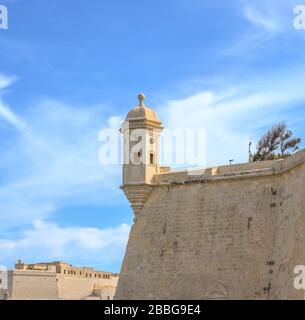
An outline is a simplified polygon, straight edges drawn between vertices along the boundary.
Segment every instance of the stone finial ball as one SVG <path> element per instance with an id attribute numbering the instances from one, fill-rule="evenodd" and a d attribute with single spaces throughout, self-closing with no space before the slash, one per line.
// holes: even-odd
<path id="1" fill-rule="evenodd" d="M 144 93 L 140 93 L 138 96 L 139 101 L 142 102 L 144 101 L 146 97 Z"/>

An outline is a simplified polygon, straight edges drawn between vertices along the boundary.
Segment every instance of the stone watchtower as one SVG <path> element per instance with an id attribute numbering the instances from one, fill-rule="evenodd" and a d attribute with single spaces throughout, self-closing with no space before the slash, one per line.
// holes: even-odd
<path id="1" fill-rule="evenodd" d="M 145 97 L 144 93 L 138 95 L 139 105 L 131 109 L 122 125 L 121 130 L 123 137 L 123 183 L 121 187 L 129 201 L 134 212 L 135 217 L 134 222 L 139 214 L 152 190 L 153 180 L 153 175 L 160 173 L 160 135 L 163 128 L 161 122 L 158 118 L 156 112 L 150 108 L 146 107 L 144 103 Z"/>

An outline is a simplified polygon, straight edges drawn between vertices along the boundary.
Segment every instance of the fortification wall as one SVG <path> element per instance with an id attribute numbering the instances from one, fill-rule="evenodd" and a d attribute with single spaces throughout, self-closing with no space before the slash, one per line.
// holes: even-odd
<path id="1" fill-rule="evenodd" d="M 41 271 L 43 272 L 36 271 L 32 271 L 14 270 L 9 273 L 9 278 L 10 298 L 15 299 L 57 299 L 58 295 L 56 279 L 56 272 Z"/>
<path id="2" fill-rule="evenodd" d="M 73 299 L 77 300 L 86 299 L 94 293 L 95 287 L 101 290 L 99 298 L 107 300 L 112 300 L 114 296 L 117 284 L 118 278 L 113 276 L 108 279 L 98 278 L 90 278 L 72 275 L 71 276 L 49 271 L 25 270 L 19 270 L 15 269 L 8 272 L 8 298 L 13 299 Z M 4 291 L 0 296 L 0 299 L 4 295 Z M 105 288 L 105 292 L 101 291 Z"/>
<path id="3" fill-rule="evenodd" d="M 111 293 L 108 289 L 109 296 L 109 300 L 112 300 L 114 296 L 118 278 L 117 277 L 113 277 L 109 279 L 102 279 L 94 278 L 90 279 L 82 277 L 75 277 L 71 276 L 71 277 L 60 274 L 57 275 L 58 283 L 58 294 L 59 298 L 64 299 L 73 299 L 78 300 L 85 299 L 93 294 L 94 289 L 96 285 L 103 286 L 113 286 Z M 107 300 L 108 298 L 103 295 L 102 298 Z"/>
<path id="4" fill-rule="evenodd" d="M 159 175 L 155 178 L 159 185 L 155 186 L 142 211 L 132 228 L 119 280 L 116 299 L 280 299 L 289 298 L 304 299 L 304 293 L 293 288 L 293 270 L 296 265 L 305 263 L 305 162 L 304 151 L 284 161 L 268 162 L 268 167 L 261 162 L 257 168 L 253 165 L 240 167 L 244 172 L 239 171 L 238 166 L 206 171 L 205 179 L 197 180 L 180 172 Z"/>

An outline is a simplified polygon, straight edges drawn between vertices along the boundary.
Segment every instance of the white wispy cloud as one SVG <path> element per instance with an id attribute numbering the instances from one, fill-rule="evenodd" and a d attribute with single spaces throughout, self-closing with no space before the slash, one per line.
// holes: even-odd
<path id="1" fill-rule="evenodd" d="M 229 159 L 233 159 L 237 162 L 246 162 L 248 158 L 248 144 L 257 140 L 264 129 L 279 121 L 293 120 L 293 108 L 297 105 L 305 102 L 305 92 L 302 87 L 305 82 L 304 73 L 292 69 L 288 71 L 280 71 L 276 73 L 262 75 L 258 78 L 249 77 L 246 81 L 242 79 L 235 83 L 219 85 L 220 89 L 213 91 L 203 91 L 180 100 L 171 100 L 159 108 L 158 112 L 166 128 L 174 129 L 181 128 L 205 129 L 207 134 L 207 161 L 209 166 L 228 164 Z M 300 110 L 296 117 L 300 119 Z M 281 81 L 274 81 L 274 79 L 281 79 Z"/>
<path id="2" fill-rule="evenodd" d="M 268 16 L 264 16 L 263 14 L 253 7 L 249 6 L 247 6 L 244 10 L 244 14 L 246 19 L 252 23 L 258 26 L 263 27 L 266 31 L 273 32 L 277 32 L 281 31 L 281 28 L 278 22 L 274 17 Z"/>
<path id="3" fill-rule="evenodd" d="M 114 116 L 108 118 L 104 116 L 105 106 L 75 106 L 51 99 L 45 99 L 38 102 L 23 112 L 22 118 L 0 99 L 0 120 L 4 121 L 10 125 L 1 129 L 6 136 L 6 143 L 1 143 L 0 174 L 0 264 L 11 264 L 18 256 L 28 261 L 45 260 L 61 260 L 76 261 L 85 265 L 94 264 L 101 266 L 106 263 L 120 262 L 127 242 L 130 226 L 126 224 L 111 228 L 100 229 L 96 228 L 70 227 L 64 228 L 46 220 L 53 213 L 66 206 L 89 205 L 117 205 L 120 201 L 120 166 L 101 166 L 98 160 L 98 152 L 100 145 L 98 138 L 98 133 L 103 127 L 117 128 L 120 122 L 120 117 Z M 2 88 L 7 88 L 14 82 L 2 76 L 0 84 Z M 16 235 L 6 230 L 22 230 Z M 10 134 L 14 129 L 18 129 L 17 134 Z M 34 225 L 29 227 L 32 220 Z"/>
<path id="4" fill-rule="evenodd" d="M 119 117 L 114 116 L 108 119 L 104 114 L 106 108 L 102 105 L 96 106 L 74 106 L 52 99 L 43 99 L 24 111 L 22 119 L 8 105 L 0 104 L 0 117 L 10 124 L 12 129 L 17 128 L 20 134 L 6 134 L 7 138 L 6 143 L 0 145 L 0 150 L 3 155 L 0 160 L 1 179 L 0 184 L 0 228 L 21 225 L 38 218 L 44 218 L 53 212 L 67 205 L 115 205 L 121 202 L 116 199 L 121 199 L 119 187 L 121 166 L 102 166 L 98 159 L 98 152 L 101 144 L 98 140 L 98 134 L 101 129 L 117 125 Z"/>
<path id="5" fill-rule="evenodd" d="M 9 87 L 14 83 L 16 78 L 12 76 L 8 76 L 0 73 L 0 118 L 2 118 L 9 123 L 19 130 L 22 131 L 24 130 L 26 126 L 22 119 L 20 118 L 4 103 L 2 98 L 3 90 Z"/>
<path id="6" fill-rule="evenodd" d="M 10 76 L 3 74 L 0 73 L 0 90 L 2 90 L 12 85 L 14 82 L 16 78 L 14 76 Z"/>
<path id="7" fill-rule="evenodd" d="M 20 131 L 24 131 L 26 129 L 26 125 L 24 121 L 20 118 L 6 105 L 3 102 L 0 97 L 0 117 L 1 117 Z"/>
<path id="8" fill-rule="evenodd" d="M 241 29 L 234 41 L 221 51 L 223 56 L 236 56 L 243 60 L 248 60 L 252 58 L 259 58 L 263 59 L 265 55 L 280 49 L 283 40 L 287 39 L 287 35 L 292 36 L 296 35 L 294 28 L 292 26 L 294 17 L 293 10 L 294 6 L 297 4 L 295 0 L 285 0 L 281 1 L 275 0 L 254 0 L 250 3 L 246 0 L 239 0 L 235 3 L 237 12 L 240 12 L 242 19 L 240 25 Z M 304 33 L 299 33 L 298 35 L 301 39 L 302 42 L 303 40 Z"/>
<path id="9" fill-rule="evenodd" d="M 89 260 L 91 264 L 102 264 L 120 261 L 125 249 L 130 229 L 129 224 L 122 224 L 116 227 L 102 229 L 94 228 L 72 227 L 61 227 L 56 224 L 42 220 L 35 220 L 32 227 L 24 232 L 14 240 L 0 238 L 0 264 L 9 260 L 14 261 L 18 256 L 27 261 L 32 261 L 36 262 L 38 257 L 40 260 L 49 261 L 55 260 L 76 261 L 79 263 L 87 264 Z"/>

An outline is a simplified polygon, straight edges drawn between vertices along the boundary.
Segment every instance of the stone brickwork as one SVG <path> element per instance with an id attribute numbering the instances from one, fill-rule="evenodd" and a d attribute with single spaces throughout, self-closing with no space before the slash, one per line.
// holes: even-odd
<path id="1" fill-rule="evenodd" d="M 42 271 L 20 270 L 10 270 L 9 273 L 9 299 L 58 299 L 58 294 L 56 278 L 56 272 L 48 271 Z"/>

